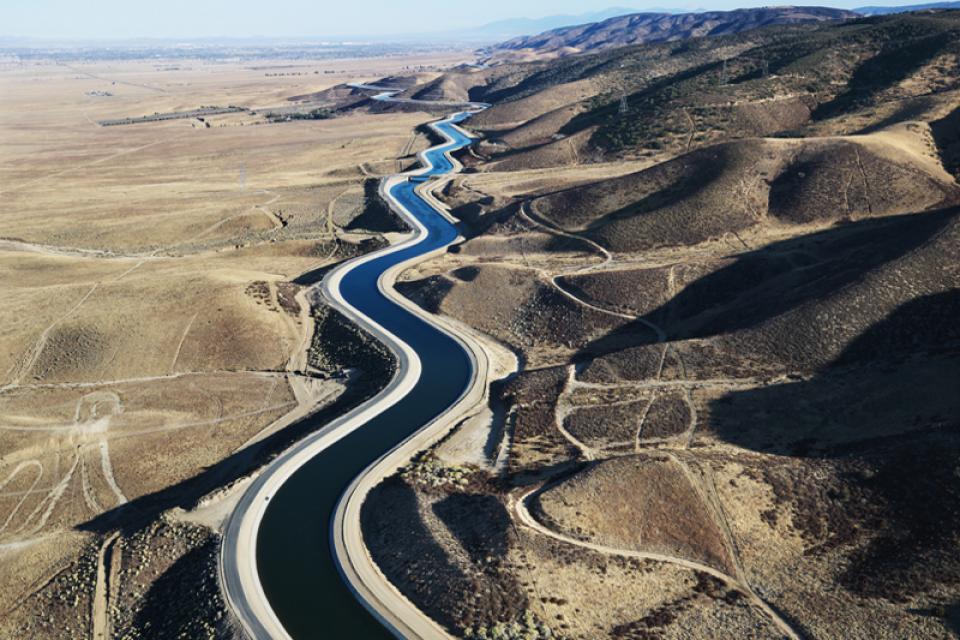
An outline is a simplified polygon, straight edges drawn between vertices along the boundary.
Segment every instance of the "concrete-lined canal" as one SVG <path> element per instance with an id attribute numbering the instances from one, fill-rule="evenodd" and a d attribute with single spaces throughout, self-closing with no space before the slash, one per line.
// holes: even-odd
<path id="1" fill-rule="evenodd" d="M 351 481 L 375 460 L 453 405 L 467 389 L 473 373 L 470 357 L 456 340 L 390 299 L 379 288 L 380 277 L 392 267 L 449 245 L 459 235 L 454 226 L 416 193 L 414 181 L 401 181 L 389 188 L 389 196 L 405 208 L 427 230 L 415 244 L 356 263 L 341 276 L 338 289 L 343 301 L 409 346 L 418 356 L 422 367 L 418 381 L 403 398 L 323 450 L 297 469 L 270 497 L 256 535 L 256 571 L 264 592 L 281 625 L 294 638 L 367 638 L 391 636 L 358 601 L 342 579 L 329 543 L 331 520 L 339 498 Z M 435 176 L 451 173 L 453 166 L 446 154 L 469 144 L 470 140 L 454 125 L 470 115 L 463 113 L 433 125 L 451 141 L 424 152 L 429 168 L 420 175 Z"/>

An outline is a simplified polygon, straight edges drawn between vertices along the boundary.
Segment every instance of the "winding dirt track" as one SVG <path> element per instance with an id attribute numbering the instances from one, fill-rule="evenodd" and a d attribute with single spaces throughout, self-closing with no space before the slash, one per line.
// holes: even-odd
<path id="1" fill-rule="evenodd" d="M 769 605 L 759 597 L 747 583 L 707 565 L 676 556 L 649 552 L 621 549 L 575 539 L 553 530 L 540 523 L 530 512 L 527 503 L 543 487 L 536 487 L 514 501 L 511 506 L 517 521 L 526 527 L 540 534 L 571 545 L 609 555 L 616 555 L 667 563 L 708 574 L 720 580 L 729 587 L 743 594 L 755 606 L 763 612 L 784 635 L 792 640 L 801 640 L 801 636 Z"/>

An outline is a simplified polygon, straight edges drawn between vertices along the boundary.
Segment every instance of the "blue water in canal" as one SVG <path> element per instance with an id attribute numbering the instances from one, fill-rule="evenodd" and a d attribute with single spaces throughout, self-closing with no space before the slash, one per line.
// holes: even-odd
<path id="1" fill-rule="evenodd" d="M 287 631 L 296 640 L 311 638 L 387 638 L 392 637 L 355 599 L 338 572 L 330 545 L 330 530 L 334 509 L 343 491 L 368 465 L 444 411 L 457 400 L 466 389 L 472 375 L 470 359 L 457 342 L 383 296 L 376 283 L 382 273 L 396 264 L 446 245 L 457 237 L 457 230 L 414 192 L 415 183 L 403 182 L 393 186 L 391 194 L 427 228 L 429 233 L 413 246 L 370 261 L 352 270 L 341 280 L 341 294 L 353 306 L 411 346 L 421 359 L 423 372 L 417 384 L 401 401 L 313 458 L 286 481 L 272 497 L 257 535 L 257 569 L 268 600 Z M 469 139 L 447 123 L 438 124 L 455 141 L 428 152 L 432 175 L 448 174 L 453 168 L 443 153 L 469 145 Z M 461 114 L 453 120 L 460 122 L 469 114 Z"/>

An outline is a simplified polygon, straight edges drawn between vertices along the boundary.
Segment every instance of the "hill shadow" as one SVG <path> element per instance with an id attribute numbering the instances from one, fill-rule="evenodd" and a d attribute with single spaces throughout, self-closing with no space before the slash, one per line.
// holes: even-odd
<path id="1" fill-rule="evenodd" d="M 152 583 L 143 598 L 143 606 L 135 614 L 134 627 L 146 636 L 158 640 L 205 637 L 210 632 L 204 628 L 205 621 L 211 620 L 216 610 L 223 606 L 216 572 L 218 541 L 211 536 L 199 546 L 195 547 L 179 558 Z M 226 636 L 226 621 L 215 623 L 215 628 Z M 190 592 L 191 598 L 183 599 L 184 592 Z"/>
<path id="2" fill-rule="evenodd" d="M 904 602 L 913 595 L 942 588 L 960 589 L 960 560 L 954 552 L 960 535 L 960 484 L 956 477 L 960 455 L 960 327 L 960 290 L 955 289 L 922 297 L 902 305 L 850 343 L 836 359 L 820 369 L 812 378 L 729 393 L 709 404 L 707 432 L 725 443 L 774 456 L 767 462 L 792 477 L 789 491 L 797 527 L 811 526 L 830 536 L 820 547 L 854 544 L 849 564 L 837 579 L 844 588 L 862 596 Z M 805 469 L 822 469 L 810 486 L 795 481 Z M 814 546 L 807 555 L 820 553 Z"/>
<path id="3" fill-rule="evenodd" d="M 929 384 L 942 385 L 944 392 L 960 390 L 960 370 L 947 366 L 960 358 L 960 289 L 918 298 L 900 306 L 884 319 L 859 335 L 832 361 L 819 369 L 812 378 L 727 394 L 710 404 L 711 426 L 716 436 L 731 444 L 769 454 L 805 457 L 843 457 L 890 437 L 899 437 L 899 431 L 886 429 L 881 422 L 909 414 L 911 424 L 940 428 L 947 424 L 960 428 L 960 398 L 955 404 L 952 415 L 945 415 L 939 403 L 918 404 L 929 400 L 924 393 L 907 394 L 904 390 L 924 379 Z M 851 425 L 849 417 L 872 416 L 870 423 Z M 804 411 L 780 413 L 786 407 L 804 407 Z M 885 398 L 878 406 L 870 406 L 868 400 Z M 771 426 L 770 417 L 776 415 L 776 426 Z"/>
<path id="4" fill-rule="evenodd" d="M 420 606 L 427 604 L 426 608 L 437 621 L 449 628 L 455 628 L 458 615 L 464 608 L 458 594 L 469 593 L 475 586 L 467 575 L 451 561 L 447 553 L 438 543 L 420 514 L 417 496 L 413 489 L 394 475 L 373 489 L 362 505 L 360 519 L 364 540 L 374 561 L 394 585 Z"/>
<path id="5" fill-rule="evenodd" d="M 939 120 L 930 123 L 932 134 L 944 167 L 957 179 L 960 180 L 960 107 L 956 107 L 950 114 Z"/>
<path id="6" fill-rule="evenodd" d="M 364 196 L 362 212 L 347 223 L 344 229 L 348 231 L 365 231 L 378 233 L 395 232 L 405 232 L 410 230 L 410 226 L 397 215 L 390 208 L 379 194 L 380 180 L 375 178 L 370 178 L 363 181 Z"/>
<path id="7" fill-rule="evenodd" d="M 921 96 L 916 98 L 910 99 L 901 104 L 896 110 L 876 123 L 863 128 L 855 133 L 857 135 L 863 135 L 878 131 L 893 125 L 920 118 L 930 110 L 936 106 L 935 100 L 929 96 Z"/>
<path id="8" fill-rule="evenodd" d="M 881 91 L 905 79 L 926 63 L 945 50 L 959 35 L 952 31 L 917 37 L 909 29 L 909 24 L 902 27 L 907 37 L 897 46 L 889 46 L 857 67 L 847 85 L 847 89 L 832 100 L 817 107 L 812 115 L 814 120 L 820 120 L 841 114 L 867 104 Z M 891 25 L 891 29 L 897 25 Z"/>
<path id="9" fill-rule="evenodd" d="M 923 245 L 960 213 L 960 206 L 938 211 L 869 219 L 841 224 L 822 231 L 774 243 L 758 250 L 745 252 L 732 257 L 732 262 L 686 286 L 681 292 L 653 311 L 590 343 L 577 355 L 577 360 L 630 346 L 638 346 L 654 342 L 648 323 L 663 326 L 669 341 L 708 337 L 752 328 L 809 302 L 827 297 L 862 278 L 866 273 Z"/>
<path id="10" fill-rule="evenodd" d="M 610 222 L 633 217 L 677 205 L 682 201 L 691 199 L 708 188 L 722 176 L 729 160 L 730 150 L 722 144 L 714 147 L 696 151 L 669 162 L 683 165 L 683 169 L 666 184 L 652 193 L 599 219 L 592 221 L 587 227 L 588 231 L 596 229 Z M 656 171 L 655 167 L 648 171 Z"/>
<path id="11" fill-rule="evenodd" d="M 492 496 L 468 493 L 452 493 L 434 502 L 430 512 L 445 526 L 468 557 L 453 557 L 438 541 L 436 524 L 428 525 L 425 519 L 426 506 L 417 495 L 416 491 L 397 476 L 392 476 L 373 489 L 361 508 L 361 529 L 374 561 L 397 588 L 433 618 L 449 629 L 492 624 L 498 620 L 519 618 L 528 605 L 528 596 L 510 572 L 502 570 L 510 542 L 510 519 L 501 502 Z"/>

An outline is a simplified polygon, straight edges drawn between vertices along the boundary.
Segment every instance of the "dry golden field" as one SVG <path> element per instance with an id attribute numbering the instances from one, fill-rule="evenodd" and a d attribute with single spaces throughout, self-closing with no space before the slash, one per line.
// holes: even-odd
<path id="1" fill-rule="evenodd" d="M 208 493 L 234 483 L 264 458 L 256 444 L 307 411 L 329 405 L 348 393 L 352 385 L 335 371 L 314 371 L 306 361 L 314 324 L 295 276 L 366 250 L 359 243 L 377 235 L 349 223 L 367 208 L 371 182 L 402 165 L 429 142 L 413 130 L 431 117 L 424 113 L 372 114 L 356 112 L 329 120 L 268 123 L 261 110 L 289 106 L 288 97 L 320 91 L 338 83 L 375 79 L 421 65 L 449 65 L 465 59 L 456 53 L 428 57 L 217 64 L 209 61 L 4 64 L 0 71 L 0 414 L 0 637 L 137 637 L 164 607 L 173 575 L 196 573 L 197 589 L 210 595 L 194 611 L 166 621 L 165 633 L 200 637 L 223 613 L 217 588 L 210 589 L 211 529 L 173 517 Z M 103 128 L 96 121 L 212 106 L 241 106 L 255 111 Z M 182 517 L 215 527 L 228 508 L 208 498 L 201 510 Z"/>

